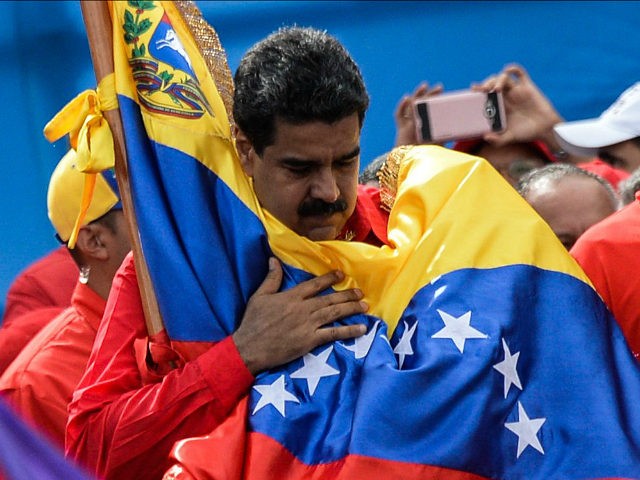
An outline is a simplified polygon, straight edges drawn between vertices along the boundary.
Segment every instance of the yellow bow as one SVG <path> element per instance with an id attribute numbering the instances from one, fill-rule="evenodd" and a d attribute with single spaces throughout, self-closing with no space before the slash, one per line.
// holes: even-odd
<path id="1" fill-rule="evenodd" d="M 113 138 L 110 128 L 102 112 L 118 108 L 115 86 L 115 73 L 102 78 L 96 90 L 87 90 L 81 93 L 70 102 L 48 122 L 44 129 L 44 135 L 50 142 L 54 142 L 69 133 L 70 146 L 77 152 L 76 166 L 79 171 L 87 174 L 84 185 L 80 210 L 68 243 L 69 248 L 74 248 L 78 233 L 92 199 L 97 173 L 114 167 L 115 161 Z"/>

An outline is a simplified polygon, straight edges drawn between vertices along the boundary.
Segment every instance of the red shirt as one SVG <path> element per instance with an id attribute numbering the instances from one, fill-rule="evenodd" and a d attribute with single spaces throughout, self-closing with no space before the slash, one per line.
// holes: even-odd
<path id="1" fill-rule="evenodd" d="M 17 411 L 40 430 L 46 432 L 52 440 L 62 448 L 64 444 L 65 429 L 67 421 L 67 407 L 72 394 L 84 371 L 106 303 L 104 299 L 86 285 L 78 282 L 72 298 L 72 305 L 52 320 L 30 341 L 0 378 L 0 392 Z"/>
<path id="2" fill-rule="evenodd" d="M 42 307 L 22 314 L 13 319 L 9 325 L 3 325 L 0 329 L 0 376 L 36 334 L 53 319 L 63 311 L 65 307 L 55 306 L 49 307 Z"/>
<path id="3" fill-rule="evenodd" d="M 213 345 L 196 358 L 188 359 L 183 367 L 176 369 L 157 379 L 142 377 L 139 365 L 146 352 L 147 333 L 132 254 L 129 254 L 114 279 L 107 306 L 85 373 L 73 396 L 69 409 L 69 420 L 66 433 L 66 454 L 102 477 L 117 479 L 161 478 L 172 463 L 168 456 L 175 441 L 189 437 L 207 434 L 223 421 L 252 386 L 254 378 L 245 365 L 231 336 Z M 355 235 L 354 239 L 375 237 L 375 244 L 381 244 L 382 240 L 375 232 L 389 216 L 380 207 L 376 189 L 360 188 L 357 207 L 347 226 Z"/>
<path id="4" fill-rule="evenodd" d="M 578 240 L 570 252 L 581 266 L 619 323 L 630 347 L 637 358 L 640 354 L 640 275 L 638 271 L 640 264 L 640 199 L 636 195 L 636 200 L 588 229 Z"/>
<path id="5" fill-rule="evenodd" d="M 13 319 L 24 313 L 43 307 L 57 306 L 63 308 L 69 307 L 71 301 L 71 297 L 77 281 L 79 272 L 77 266 L 71 257 L 65 245 L 61 246 L 33 263 L 20 273 L 9 288 L 5 305 L 2 323 L 2 328 L 9 326 Z"/>
<path id="6" fill-rule="evenodd" d="M 387 234 L 388 213 L 381 208 L 380 190 L 372 186 L 358 185 L 358 194 L 356 206 L 354 212 L 345 225 L 338 239 L 362 242 L 377 246 L 381 246 L 388 243 Z"/>
<path id="7" fill-rule="evenodd" d="M 4 371 L 24 347 L 43 327 L 63 310 L 71 304 L 71 297 L 78 279 L 78 268 L 67 250 L 66 246 L 62 246 L 28 266 L 13 282 L 7 294 L 7 298 L 3 320 L 0 330 L 0 375 Z"/>

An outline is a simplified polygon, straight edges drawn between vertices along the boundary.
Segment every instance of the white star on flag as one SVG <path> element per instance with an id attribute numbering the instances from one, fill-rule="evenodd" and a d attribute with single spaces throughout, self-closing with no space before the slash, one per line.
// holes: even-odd
<path id="1" fill-rule="evenodd" d="M 291 378 L 301 378 L 307 380 L 307 384 L 311 395 L 313 396 L 320 379 L 324 377 L 336 375 L 340 372 L 326 363 L 333 350 L 333 346 L 331 346 L 316 356 L 315 354 L 309 353 L 303 356 L 304 365 L 302 367 L 291 374 Z"/>
<path id="2" fill-rule="evenodd" d="M 393 351 L 399 358 L 399 368 L 402 369 L 403 363 L 406 355 L 413 355 L 414 353 L 412 348 L 411 341 L 416 329 L 418 321 L 416 321 L 410 329 L 406 321 L 403 321 L 405 328 L 401 337 Z"/>
<path id="3" fill-rule="evenodd" d="M 343 347 L 348 350 L 354 352 L 356 359 L 364 358 L 368 353 L 370 349 L 375 338 L 375 334 L 377 330 L 377 327 L 380 322 L 378 319 L 368 333 L 360 337 L 356 338 L 354 344 L 351 346 L 349 346 L 342 344 Z"/>
<path id="4" fill-rule="evenodd" d="M 493 367 L 504 376 L 504 398 L 507 398 L 508 392 L 512 384 L 521 390 L 523 389 L 517 372 L 517 363 L 520 352 L 517 352 L 512 356 L 504 338 L 502 338 L 503 349 L 505 357 L 504 360 L 494 365 Z"/>
<path id="5" fill-rule="evenodd" d="M 431 338 L 438 338 L 451 339 L 462 354 L 463 352 L 466 339 L 483 339 L 488 337 L 487 335 L 470 326 L 471 315 L 471 311 L 469 311 L 459 317 L 455 317 L 445 312 L 438 309 L 437 311 L 446 326 L 434 334 Z"/>
<path id="6" fill-rule="evenodd" d="M 546 418 L 529 419 L 529 418 L 520 401 L 518 403 L 518 414 L 519 418 L 518 422 L 505 423 L 505 427 L 517 435 L 518 436 L 517 459 L 527 446 L 531 446 L 544 455 L 544 451 L 540 442 L 537 436 L 537 433 L 545 422 Z"/>
<path id="7" fill-rule="evenodd" d="M 289 401 L 299 403 L 299 401 L 296 396 L 285 390 L 285 378 L 282 374 L 277 380 L 270 385 L 255 385 L 253 388 L 262 395 L 252 413 L 254 416 L 259 410 L 268 405 L 273 405 L 284 418 L 285 416 L 285 402 Z"/>

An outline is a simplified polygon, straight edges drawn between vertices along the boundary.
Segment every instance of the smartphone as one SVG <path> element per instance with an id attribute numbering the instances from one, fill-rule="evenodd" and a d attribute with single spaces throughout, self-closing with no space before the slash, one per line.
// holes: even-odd
<path id="1" fill-rule="evenodd" d="M 501 92 L 479 92 L 468 90 L 460 90 L 418 100 L 414 104 L 414 109 L 417 138 L 422 143 L 443 143 L 449 141 L 477 138 L 488 132 L 502 132 L 506 127 L 506 119 L 503 100 Z"/>

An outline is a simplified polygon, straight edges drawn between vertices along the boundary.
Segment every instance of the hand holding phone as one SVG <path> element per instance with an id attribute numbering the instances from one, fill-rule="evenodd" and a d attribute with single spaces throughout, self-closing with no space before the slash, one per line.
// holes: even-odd
<path id="1" fill-rule="evenodd" d="M 448 141 L 477 138 L 488 132 L 502 132 L 506 127 L 506 119 L 503 100 L 501 92 L 478 92 L 470 90 L 460 90 L 414 101 L 414 109 L 417 139 L 422 143 L 443 143 Z"/>

